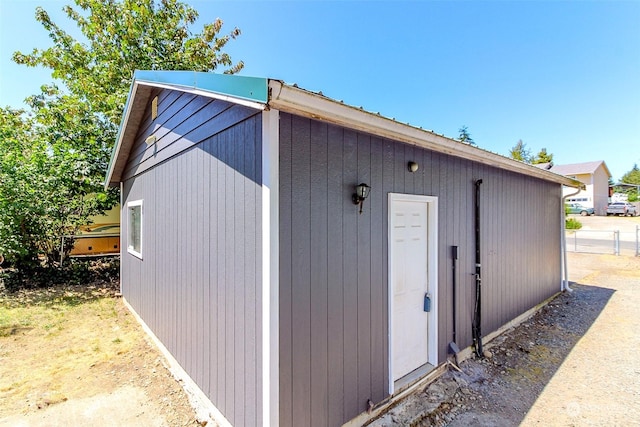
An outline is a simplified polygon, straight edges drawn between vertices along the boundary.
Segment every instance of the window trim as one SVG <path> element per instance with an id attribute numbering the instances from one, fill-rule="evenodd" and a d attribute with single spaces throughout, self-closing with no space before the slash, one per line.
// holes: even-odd
<path id="1" fill-rule="evenodd" d="M 143 199 L 132 201 L 127 203 L 127 252 L 140 259 L 143 259 L 142 252 L 143 254 L 143 228 L 144 216 Z M 139 252 L 134 249 L 131 243 L 131 227 L 132 223 L 131 218 L 131 209 L 138 206 L 140 207 L 140 224 L 139 237 L 140 245 Z"/>

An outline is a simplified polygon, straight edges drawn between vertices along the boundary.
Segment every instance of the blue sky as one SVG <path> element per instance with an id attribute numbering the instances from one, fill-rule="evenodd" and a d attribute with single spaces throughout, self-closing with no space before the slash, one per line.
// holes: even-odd
<path id="1" fill-rule="evenodd" d="M 505 155 L 521 138 L 534 153 L 545 146 L 557 164 L 605 160 L 616 181 L 640 159 L 640 2 L 552 1 L 449 2 L 439 1 L 388 2 L 380 1 L 286 1 L 190 1 L 200 13 L 202 23 L 222 18 L 228 31 L 235 25 L 242 30 L 242 36 L 228 45 L 227 52 L 246 63 L 243 75 L 277 78 L 375 112 L 456 138 L 459 128 L 465 124 L 480 147 Z M 48 46 L 48 35 L 34 19 L 34 8 L 40 4 L 60 23 L 67 21 L 60 10 L 67 1 L 47 0 L 34 1 L 0 0 L 0 105 L 22 106 L 22 100 L 51 79 L 48 71 L 21 67 L 9 61 L 13 51 Z"/>

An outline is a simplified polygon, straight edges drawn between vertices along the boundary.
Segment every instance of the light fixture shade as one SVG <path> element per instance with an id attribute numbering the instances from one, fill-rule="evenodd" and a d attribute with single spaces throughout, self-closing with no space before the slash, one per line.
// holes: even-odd
<path id="1" fill-rule="evenodd" d="M 362 183 L 356 186 L 356 192 L 352 194 L 352 199 L 354 204 L 359 205 L 360 208 L 358 213 L 362 214 L 363 203 L 365 199 L 369 196 L 370 188 L 366 183 Z"/>
<path id="2" fill-rule="evenodd" d="M 358 197 L 362 200 L 366 199 L 369 195 L 370 191 L 370 186 L 364 183 L 360 183 L 356 188 L 356 193 Z"/>

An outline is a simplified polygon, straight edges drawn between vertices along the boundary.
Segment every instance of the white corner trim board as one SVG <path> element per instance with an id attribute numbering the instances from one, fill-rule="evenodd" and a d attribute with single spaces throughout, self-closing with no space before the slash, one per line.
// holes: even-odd
<path id="1" fill-rule="evenodd" d="M 120 194 L 119 198 L 120 208 L 119 216 L 120 224 L 124 224 L 124 210 L 125 212 L 124 205 L 124 182 L 119 183 Z M 122 260 L 125 253 L 126 248 L 123 248 L 122 244 L 120 244 L 120 259 Z M 119 277 L 122 278 L 123 276 L 123 264 L 124 263 L 120 262 L 119 269 Z M 123 291 L 122 284 L 122 279 L 119 282 L 119 292 L 121 296 Z M 122 239 L 122 234 L 120 234 L 120 238 Z"/>
<path id="2" fill-rule="evenodd" d="M 279 190 L 279 110 L 272 109 L 262 113 L 262 256 L 262 404 L 262 416 L 264 425 L 278 426 L 279 422 Z"/>

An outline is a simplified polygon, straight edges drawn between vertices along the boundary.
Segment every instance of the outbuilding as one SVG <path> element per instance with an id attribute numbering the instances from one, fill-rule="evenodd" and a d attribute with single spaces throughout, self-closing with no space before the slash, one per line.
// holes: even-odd
<path id="1" fill-rule="evenodd" d="M 563 185 L 579 187 L 579 182 L 343 103 L 277 80 L 186 71 L 137 71 L 134 78 L 108 171 L 107 184 L 121 187 L 121 285 L 124 298 L 154 336 L 208 401 L 218 422 L 238 426 L 337 426 L 363 419 L 446 363 L 452 349 L 481 345 L 483 338 L 562 290 Z"/>

